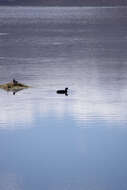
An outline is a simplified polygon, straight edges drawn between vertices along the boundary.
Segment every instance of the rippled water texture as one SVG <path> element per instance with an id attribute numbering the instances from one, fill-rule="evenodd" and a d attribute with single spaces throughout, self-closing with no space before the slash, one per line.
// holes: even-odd
<path id="1" fill-rule="evenodd" d="M 127 126 L 127 50 L 127 8 L 60 8 L 4 7 L 0 7 L 0 85 L 9 81 L 15 78 L 20 82 L 31 86 L 31 88 L 20 91 L 14 95 L 10 92 L 0 90 L 0 189 L 5 190 L 43 190 L 66 190 L 115 190 L 119 189 L 123 190 L 127 188 L 127 184 L 126 180 L 127 176 L 127 152 L 126 148 Z M 63 89 L 69 87 L 69 95 L 56 94 L 56 89 Z"/>

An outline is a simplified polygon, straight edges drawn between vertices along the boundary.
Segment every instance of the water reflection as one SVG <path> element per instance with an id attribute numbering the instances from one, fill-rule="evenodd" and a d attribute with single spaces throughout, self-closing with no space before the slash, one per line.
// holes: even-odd
<path id="1" fill-rule="evenodd" d="M 17 90 L 13 90 L 13 95 L 14 95 L 18 92 L 24 89 L 19 89 Z"/>
<path id="2" fill-rule="evenodd" d="M 22 180 L 21 177 L 16 176 L 16 174 L 12 173 L 8 173 L 2 172 L 4 173 L 0 173 L 0 189 L 5 190 L 22 190 L 23 188 L 22 184 Z"/>

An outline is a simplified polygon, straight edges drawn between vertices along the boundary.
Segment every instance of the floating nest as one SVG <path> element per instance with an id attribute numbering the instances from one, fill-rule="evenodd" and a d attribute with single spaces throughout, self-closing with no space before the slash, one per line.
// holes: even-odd
<path id="1" fill-rule="evenodd" d="M 16 83 L 12 82 L 4 84 L 2 84 L 1 83 L 0 88 L 6 90 L 7 91 L 11 91 L 15 93 L 19 91 L 24 89 L 29 88 L 29 86 L 18 82 L 16 80 Z"/>

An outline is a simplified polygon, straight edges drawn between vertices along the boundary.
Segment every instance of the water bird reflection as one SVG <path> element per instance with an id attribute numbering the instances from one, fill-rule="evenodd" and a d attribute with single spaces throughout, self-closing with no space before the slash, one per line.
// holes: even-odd
<path id="1" fill-rule="evenodd" d="M 24 89 L 22 88 L 23 89 L 18 89 L 12 90 L 13 95 L 14 95 L 18 92 Z"/>

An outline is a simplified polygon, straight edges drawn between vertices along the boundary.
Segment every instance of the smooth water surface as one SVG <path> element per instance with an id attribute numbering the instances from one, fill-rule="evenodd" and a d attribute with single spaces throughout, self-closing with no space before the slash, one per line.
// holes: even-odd
<path id="1" fill-rule="evenodd" d="M 15 96 L 10 92 L 0 90 L 0 189 L 3 190 L 72 190 L 127 190 L 127 151 L 126 147 L 127 141 L 127 48 L 127 8 L 60 8 L 56 7 L 52 8 L 12 7 L 0 7 L 0 83 L 3 84 L 15 78 L 20 82 L 30 85 L 31 88 L 17 92 Z M 56 89 L 63 89 L 69 87 L 69 95 L 56 94 Z"/>

